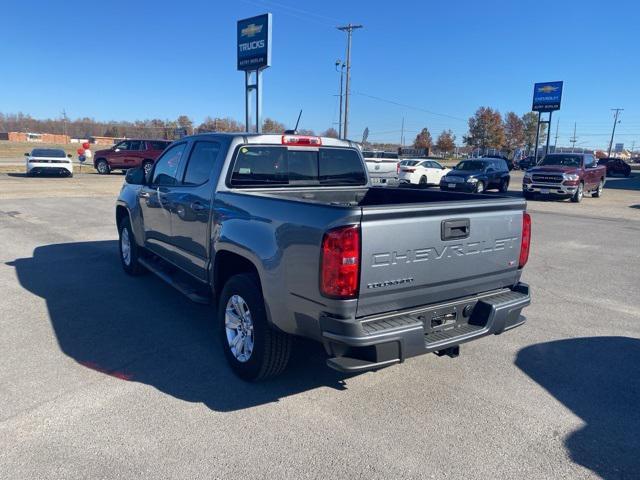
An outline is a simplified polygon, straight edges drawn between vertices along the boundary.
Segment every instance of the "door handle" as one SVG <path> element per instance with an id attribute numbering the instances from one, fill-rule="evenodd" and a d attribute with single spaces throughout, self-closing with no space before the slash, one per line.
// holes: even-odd
<path id="1" fill-rule="evenodd" d="M 146 199 L 150 197 L 150 193 L 145 191 L 141 191 L 138 193 L 138 197 L 140 198 L 144 198 Z"/>
<path id="2" fill-rule="evenodd" d="M 191 205 L 191 209 L 196 212 L 200 212 L 206 210 L 206 208 L 202 203 L 198 202 L 193 202 Z"/>

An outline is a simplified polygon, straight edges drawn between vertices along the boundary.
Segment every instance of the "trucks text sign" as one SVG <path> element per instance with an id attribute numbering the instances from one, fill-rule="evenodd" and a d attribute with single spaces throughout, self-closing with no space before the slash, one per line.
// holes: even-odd
<path id="1" fill-rule="evenodd" d="M 538 83 L 534 85 L 533 101 L 532 110 L 540 112 L 550 112 L 560 109 L 563 85 L 562 81 Z"/>
<path id="2" fill-rule="evenodd" d="M 270 13 L 237 21 L 237 70 L 258 70 L 264 68 L 269 67 L 271 63 L 271 31 L 272 17 Z"/>

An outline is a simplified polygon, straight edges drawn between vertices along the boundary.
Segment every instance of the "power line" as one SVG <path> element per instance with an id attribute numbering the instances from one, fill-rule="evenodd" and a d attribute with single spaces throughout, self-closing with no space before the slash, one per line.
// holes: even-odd
<path id="1" fill-rule="evenodd" d="M 353 94 L 373 99 L 379 101 L 414 110 L 419 111 L 433 115 L 452 119 L 465 122 L 468 120 L 461 118 L 446 114 L 436 112 L 428 110 L 424 108 L 418 107 L 411 105 L 405 104 L 392 100 L 368 94 L 361 92 L 355 92 L 354 90 Z"/>

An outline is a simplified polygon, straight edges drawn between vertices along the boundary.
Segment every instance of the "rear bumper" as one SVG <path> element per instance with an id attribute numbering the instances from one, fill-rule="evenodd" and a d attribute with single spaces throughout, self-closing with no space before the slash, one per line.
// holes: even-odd
<path id="1" fill-rule="evenodd" d="M 526 319 L 521 314 L 522 309 L 531 303 L 530 293 L 528 284 L 518 283 L 515 287 L 448 302 L 395 313 L 364 318 L 356 322 L 341 320 L 324 316 L 320 321 L 324 345 L 331 357 L 327 362 L 330 367 L 343 372 L 357 372 L 376 369 L 402 362 L 407 358 L 431 352 L 440 352 L 478 338 L 493 334 L 499 334 L 523 324 Z"/>
<path id="2" fill-rule="evenodd" d="M 27 173 L 37 174 L 48 173 L 73 173 L 73 166 L 71 162 L 50 163 L 32 162 L 28 162 L 26 165 L 26 169 Z"/>

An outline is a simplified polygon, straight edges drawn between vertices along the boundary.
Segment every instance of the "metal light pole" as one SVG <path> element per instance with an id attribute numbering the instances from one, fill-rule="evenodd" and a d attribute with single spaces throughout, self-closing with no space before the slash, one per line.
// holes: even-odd
<path id="1" fill-rule="evenodd" d="M 339 98 L 340 102 L 339 109 L 339 127 L 338 131 L 339 135 L 338 138 L 343 138 L 342 133 L 343 129 L 342 125 L 343 107 L 343 87 L 344 69 L 346 64 L 340 60 L 337 60 L 335 64 L 336 71 L 338 71 L 338 67 L 340 67 L 340 91 Z"/>
<path id="2" fill-rule="evenodd" d="M 343 137 L 348 138 L 348 120 L 349 106 L 350 84 L 351 56 L 351 51 L 352 31 L 364 27 L 361 25 L 354 25 L 349 23 L 347 26 L 336 27 L 342 31 L 346 31 L 348 35 L 347 48 L 346 71 L 345 105 L 344 106 L 344 120 Z"/>
<path id="3" fill-rule="evenodd" d="M 612 157 L 611 156 L 611 152 L 613 144 L 616 126 L 618 122 L 618 118 L 619 112 L 625 110 L 621 108 L 616 108 L 611 110 L 615 112 L 614 121 L 612 133 L 608 150 L 608 158 Z"/>

